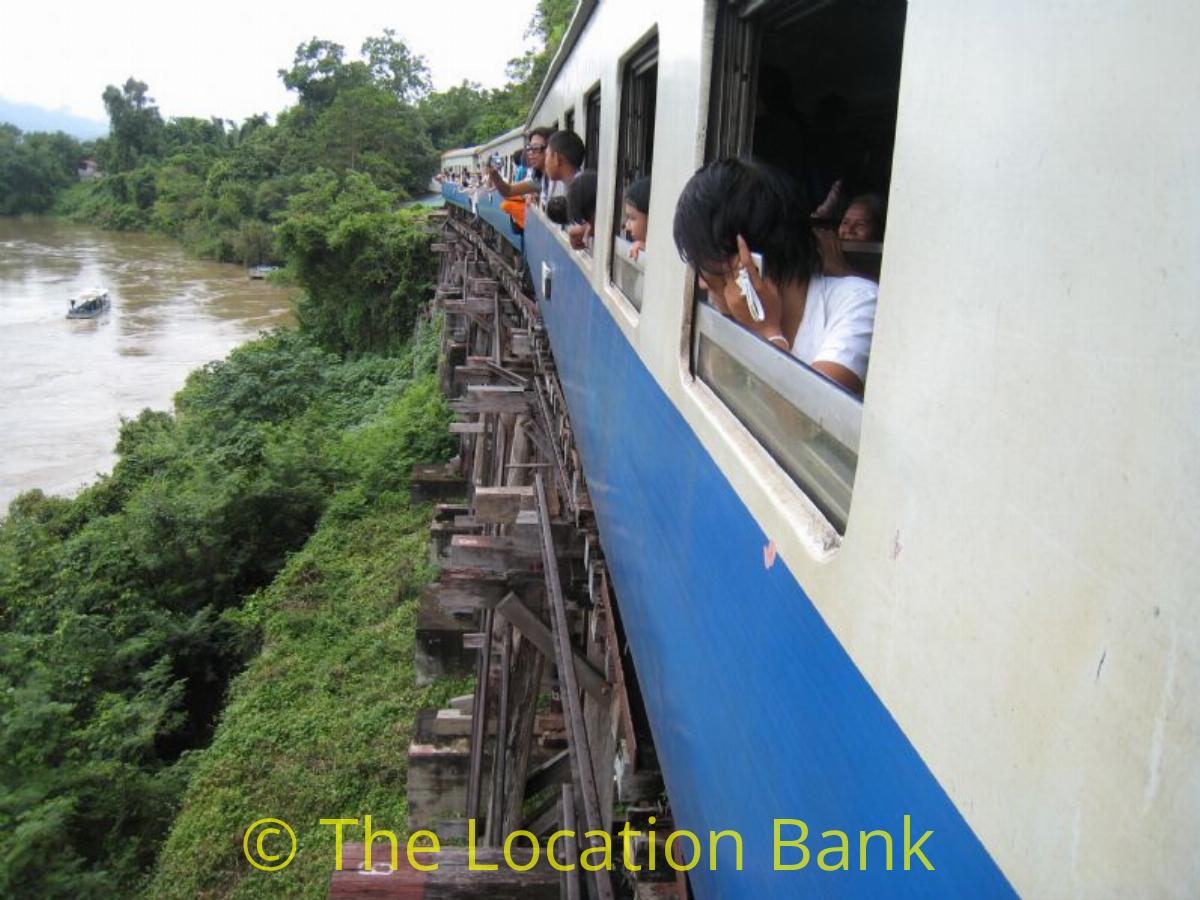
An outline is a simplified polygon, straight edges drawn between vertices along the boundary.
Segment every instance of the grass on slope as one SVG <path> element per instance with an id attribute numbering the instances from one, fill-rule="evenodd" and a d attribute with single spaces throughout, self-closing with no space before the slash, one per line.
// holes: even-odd
<path id="1" fill-rule="evenodd" d="M 470 688 L 465 682 L 447 682 L 420 689 L 415 686 L 413 659 L 417 590 L 432 575 L 428 561 L 428 507 L 412 507 L 404 496 L 390 492 L 369 503 L 357 487 L 336 496 L 317 531 L 269 586 L 236 614 L 261 625 L 263 651 L 236 680 L 213 743 L 202 754 L 147 891 L 150 898 L 324 897 L 334 862 L 334 832 L 319 819 L 372 817 L 376 826 L 407 834 L 406 752 L 419 709 L 444 706 L 449 698 Z M 243 832 L 252 822 L 265 817 L 279 818 L 293 827 L 299 847 L 293 862 L 279 873 L 254 870 L 243 857 Z M 352 830 L 346 840 L 361 839 L 361 830 Z M 283 846 L 267 840 L 266 850 Z"/>

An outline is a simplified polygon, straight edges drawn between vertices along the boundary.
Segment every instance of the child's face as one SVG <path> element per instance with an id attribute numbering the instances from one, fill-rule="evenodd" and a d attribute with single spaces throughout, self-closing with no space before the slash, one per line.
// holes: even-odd
<path id="1" fill-rule="evenodd" d="M 631 204 L 626 202 L 624 208 L 624 227 L 631 240 L 645 242 L 647 233 L 648 219 L 647 215 L 639 211 Z"/>

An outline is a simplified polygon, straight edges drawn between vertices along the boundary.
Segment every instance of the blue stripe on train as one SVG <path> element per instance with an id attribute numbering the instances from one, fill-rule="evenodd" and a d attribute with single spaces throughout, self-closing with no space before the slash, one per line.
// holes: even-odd
<path id="1" fill-rule="evenodd" d="M 710 457 L 635 354 L 577 267 L 538 218 L 530 215 L 526 235 L 527 253 L 561 378 L 612 576 L 678 826 L 700 834 L 706 847 L 702 864 L 689 875 L 702 898 L 825 896 L 1011 896 L 1015 892 L 781 560 L 767 571 L 762 558 L 767 539 Z M 773 871 L 773 821 L 777 818 L 802 819 L 809 827 L 810 863 L 801 871 Z M 835 842 L 819 835 L 834 828 L 850 834 L 850 872 L 827 873 L 817 869 L 817 851 Z M 858 831 L 886 829 L 895 837 L 895 870 L 885 871 L 881 838 L 870 844 L 867 871 L 859 871 Z M 708 871 L 708 831 L 734 830 L 744 838 L 744 871 L 735 871 L 731 840 L 721 842 L 716 871 Z M 911 816 L 913 841 L 932 829 L 922 848 L 936 869 L 928 872 L 914 855 L 910 872 L 903 871 L 903 816 Z M 541 261 L 555 267 L 550 303 L 541 298 Z M 784 851 L 783 863 L 799 861 L 799 851 Z"/>
<path id="2" fill-rule="evenodd" d="M 510 215 L 500 208 L 503 200 L 496 192 L 484 192 L 477 203 L 473 204 L 470 196 L 451 182 L 442 183 L 442 194 L 445 201 L 483 219 L 505 240 L 516 249 L 518 253 L 523 252 L 524 241 L 521 232 L 517 231 Z"/>

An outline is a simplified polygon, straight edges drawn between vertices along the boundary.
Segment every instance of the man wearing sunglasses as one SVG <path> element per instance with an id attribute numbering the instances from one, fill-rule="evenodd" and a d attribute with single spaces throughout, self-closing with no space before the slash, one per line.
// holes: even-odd
<path id="1" fill-rule="evenodd" d="M 525 155 L 529 170 L 526 180 L 510 184 L 506 182 L 495 168 L 489 165 L 484 169 L 496 191 L 506 199 L 526 194 L 539 195 L 543 190 L 545 159 L 548 143 L 552 130 L 543 126 L 530 131 L 526 138 Z"/>

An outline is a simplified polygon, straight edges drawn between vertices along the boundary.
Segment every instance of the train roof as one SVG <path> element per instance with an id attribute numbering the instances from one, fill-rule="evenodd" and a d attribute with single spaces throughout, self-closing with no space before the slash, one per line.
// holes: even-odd
<path id="1" fill-rule="evenodd" d="M 472 160 L 480 148 L 477 146 L 470 146 L 446 150 L 441 153 L 441 158 L 444 163 L 450 160 L 465 159 Z"/>
<path id="2" fill-rule="evenodd" d="M 475 148 L 476 152 L 486 154 L 493 151 L 510 152 L 524 145 L 525 125 L 519 125 L 514 128 L 479 145 Z"/>
<path id="3" fill-rule="evenodd" d="M 537 94 L 531 106 L 526 122 L 526 128 L 533 127 L 535 118 L 540 107 L 553 84 L 562 66 L 571 53 L 599 0 L 580 0 L 566 32 L 552 60 Z"/>

